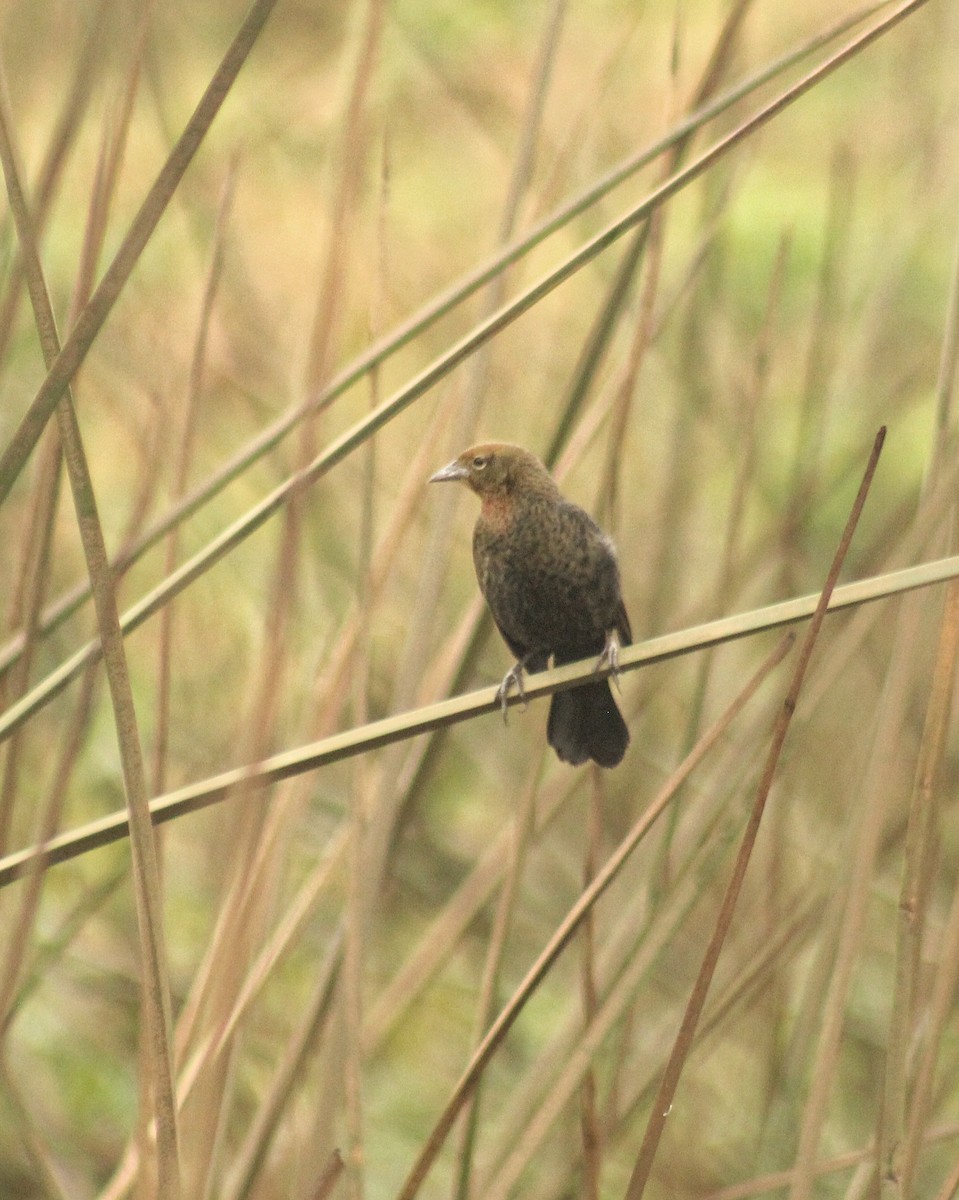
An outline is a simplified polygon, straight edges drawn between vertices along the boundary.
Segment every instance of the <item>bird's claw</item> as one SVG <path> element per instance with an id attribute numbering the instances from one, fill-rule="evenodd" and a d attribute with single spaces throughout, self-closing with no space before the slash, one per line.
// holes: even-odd
<path id="1" fill-rule="evenodd" d="M 524 665 L 522 661 L 517 661 L 504 677 L 497 693 L 497 698 L 500 703 L 505 724 L 507 724 L 507 704 L 510 688 L 515 684 L 521 702 L 524 708 L 526 707 L 526 698 L 522 680 Z"/>
<path id="2" fill-rule="evenodd" d="M 594 669 L 598 671 L 608 667 L 610 671 L 610 676 L 616 685 L 617 689 L 621 691 L 619 683 L 619 645 L 614 635 L 610 633 L 606 638 L 606 643 Z"/>

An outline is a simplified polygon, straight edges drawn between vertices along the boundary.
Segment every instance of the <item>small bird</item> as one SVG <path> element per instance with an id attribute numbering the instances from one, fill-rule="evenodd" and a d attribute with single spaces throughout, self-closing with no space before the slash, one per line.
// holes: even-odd
<path id="1" fill-rule="evenodd" d="M 584 510 L 564 498 L 544 465 L 531 452 L 506 442 L 474 445 L 431 477 L 430 482 L 461 481 L 480 497 L 482 508 L 473 532 L 473 556 L 478 582 L 498 628 L 517 661 L 504 678 L 499 694 L 505 711 L 507 691 L 514 683 L 522 696 L 522 672 L 545 670 L 551 656 L 557 666 L 599 653 L 598 667 L 617 665 L 617 644 L 631 643 L 630 623 L 621 597 L 619 569 L 613 544 Z M 607 678 L 553 694 L 546 738 L 561 760 L 576 766 L 591 759 L 604 768 L 614 767 L 622 760 L 630 739 L 627 727 L 614 700 Z"/>

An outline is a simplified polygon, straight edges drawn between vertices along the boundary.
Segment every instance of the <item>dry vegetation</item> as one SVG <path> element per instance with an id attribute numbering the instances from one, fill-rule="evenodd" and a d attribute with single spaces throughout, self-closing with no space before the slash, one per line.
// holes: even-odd
<path id="1" fill-rule="evenodd" d="M 2 1198 L 546 1198 L 951 1197 L 959 1187 L 959 816 L 953 686 L 959 637 L 955 380 L 959 317 L 959 12 L 945 0 L 871 7 L 758 0 L 308 4 L 300 0 L 204 5 L 9 0 L 0 7 L 0 151 L 6 183 L 0 310 L 0 1190 Z M 468 546 L 475 505 L 455 489 L 426 489 L 427 475 L 480 434 L 527 444 L 616 535 L 637 646 L 623 656 L 622 702 L 634 740 L 614 772 L 566 768 L 545 751 L 543 701 L 500 721 L 491 696 L 509 661 L 478 600 Z M 842 610 L 810 624 L 880 425 L 886 444 L 840 574 Z M 875 603 L 841 585 L 874 577 Z M 541 676 L 539 694 L 589 668 Z"/>

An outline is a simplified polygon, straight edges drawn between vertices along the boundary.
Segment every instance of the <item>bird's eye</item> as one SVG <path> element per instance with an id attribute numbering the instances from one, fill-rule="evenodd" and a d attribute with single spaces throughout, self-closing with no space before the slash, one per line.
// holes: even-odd
<path id="1" fill-rule="evenodd" d="M 472 465 L 475 470 L 482 470 L 487 466 L 489 459 L 487 456 L 478 455 L 473 458 Z"/>

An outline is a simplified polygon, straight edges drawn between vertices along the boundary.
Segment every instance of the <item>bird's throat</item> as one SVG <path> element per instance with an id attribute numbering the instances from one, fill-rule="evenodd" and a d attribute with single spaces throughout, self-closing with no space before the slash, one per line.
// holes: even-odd
<path id="1" fill-rule="evenodd" d="M 508 494 L 497 494 L 482 496 L 481 519 L 484 525 L 492 531 L 506 530 L 514 521 L 516 516 L 515 506 Z"/>

